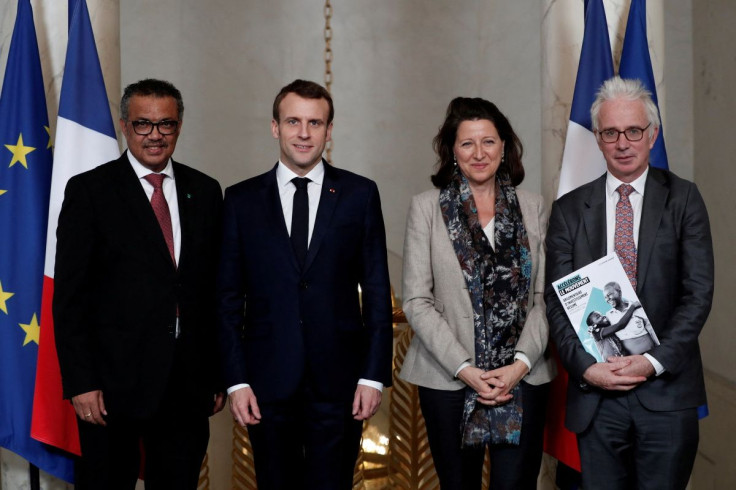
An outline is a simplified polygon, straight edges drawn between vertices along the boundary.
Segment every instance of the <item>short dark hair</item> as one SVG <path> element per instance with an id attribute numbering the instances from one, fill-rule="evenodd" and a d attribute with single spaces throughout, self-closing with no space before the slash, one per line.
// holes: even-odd
<path id="1" fill-rule="evenodd" d="M 179 90 L 171 83 L 167 81 L 154 79 L 144 79 L 127 86 L 124 90 L 120 105 L 120 118 L 125 121 L 128 121 L 130 99 L 134 96 L 152 96 L 157 98 L 170 97 L 175 98 L 177 105 L 178 117 L 179 121 L 183 119 L 184 106 L 182 96 Z"/>
<path id="2" fill-rule="evenodd" d="M 495 126 L 500 138 L 504 141 L 504 161 L 500 163 L 499 171 L 508 173 L 512 185 L 517 186 L 523 181 L 525 173 L 522 163 L 523 146 L 520 140 L 513 130 L 506 116 L 499 110 L 495 104 L 481 98 L 457 97 L 451 101 L 447 109 L 445 120 L 438 133 L 433 140 L 433 147 L 438 156 L 437 171 L 431 178 L 432 183 L 439 188 L 443 188 L 450 182 L 453 173 L 454 159 L 453 147 L 456 139 L 458 128 L 463 121 L 472 120 L 489 120 Z"/>
<path id="3" fill-rule="evenodd" d="M 334 109 L 332 97 L 326 88 L 314 82 L 300 79 L 297 79 L 282 88 L 275 98 L 273 105 L 272 113 L 274 121 L 279 121 L 279 106 L 282 100 L 290 93 L 294 93 L 302 98 L 311 99 L 324 99 L 328 102 L 329 108 L 329 113 L 327 122 L 328 126 L 332 121 L 334 117 Z"/>
<path id="4" fill-rule="evenodd" d="M 599 312 L 594 310 L 590 312 L 586 319 L 586 323 L 588 326 L 592 326 L 597 325 L 593 320 L 593 316 L 597 314 L 600 317 L 604 317 Z"/>

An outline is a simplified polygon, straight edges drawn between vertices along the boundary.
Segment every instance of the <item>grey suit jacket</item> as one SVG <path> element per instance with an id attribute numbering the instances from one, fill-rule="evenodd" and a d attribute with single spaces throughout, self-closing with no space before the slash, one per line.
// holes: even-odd
<path id="1" fill-rule="evenodd" d="M 660 341 L 649 353 L 663 365 L 666 371 L 637 387 L 634 392 L 645 407 L 653 411 L 667 411 L 698 407 L 706 401 L 698 337 L 711 308 L 714 272 L 713 254 L 708 216 L 703 200 L 695 185 L 667 171 L 650 167 L 645 186 L 637 254 L 637 294 Z M 604 391 L 587 387 L 582 381 L 583 372 L 596 361 L 585 352 L 550 283 L 605 255 L 606 251 L 605 175 L 561 197 L 553 204 L 547 238 L 547 287 L 545 295 L 551 332 L 562 362 L 570 376 L 567 401 L 566 426 L 574 432 L 582 432 L 590 423 Z"/>
<path id="2" fill-rule="evenodd" d="M 404 248 L 403 291 L 403 309 L 415 334 L 405 358 L 400 377 L 409 382 L 434 389 L 455 390 L 463 388 L 465 384 L 454 376 L 457 369 L 465 361 L 475 364 L 473 312 L 467 286 L 440 210 L 438 189 L 432 189 L 414 197 L 409 211 Z M 535 385 L 551 381 L 555 374 L 554 362 L 548 354 L 548 328 L 543 297 L 544 285 L 544 238 L 547 222 L 547 215 L 540 195 L 516 189 L 528 235 L 532 260 L 532 272 L 526 321 L 515 350 L 526 355 L 532 364 L 531 372 L 523 379 Z"/>

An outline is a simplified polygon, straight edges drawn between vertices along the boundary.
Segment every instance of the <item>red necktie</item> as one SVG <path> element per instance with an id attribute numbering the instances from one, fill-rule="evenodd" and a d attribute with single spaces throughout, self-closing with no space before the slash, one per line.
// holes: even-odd
<path id="1" fill-rule="evenodd" d="M 617 188 L 620 198 L 616 206 L 615 234 L 614 239 L 614 249 L 619 258 L 628 277 L 634 289 L 637 287 L 637 252 L 634 240 L 634 215 L 629 196 L 634 190 L 633 186 L 626 184 L 622 184 Z"/>
<path id="2" fill-rule="evenodd" d="M 162 231 L 166 243 L 173 263 L 176 264 L 172 226 L 169 208 L 162 189 L 162 184 L 166 174 L 156 174 L 152 173 L 144 177 L 154 188 L 153 194 L 151 200 L 151 204 Z"/>

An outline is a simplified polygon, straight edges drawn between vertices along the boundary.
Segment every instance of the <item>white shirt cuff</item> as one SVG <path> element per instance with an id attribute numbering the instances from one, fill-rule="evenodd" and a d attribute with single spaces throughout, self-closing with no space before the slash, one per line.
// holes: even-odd
<path id="1" fill-rule="evenodd" d="M 658 376 L 665 372 L 665 369 L 663 365 L 657 361 L 654 357 L 647 353 L 642 354 L 648 359 L 654 368 L 655 370 L 655 375 Z"/>
<path id="2" fill-rule="evenodd" d="M 374 381 L 361 378 L 361 379 L 358 380 L 358 384 L 361 385 L 368 386 L 378 390 L 381 391 L 383 390 L 383 384 L 379 382 Z"/>
<path id="3" fill-rule="evenodd" d="M 530 374 L 532 366 L 529 359 L 526 355 L 521 352 L 516 352 L 514 358 L 516 360 L 520 360 L 526 364 Z"/>
<path id="4" fill-rule="evenodd" d="M 455 376 L 456 379 L 457 377 L 458 376 L 460 371 L 466 367 L 471 366 L 471 363 L 468 361 L 466 361 L 462 363 L 455 372 L 454 376 Z"/>
<path id="5" fill-rule="evenodd" d="M 227 394 L 229 395 L 233 392 L 237 390 L 245 388 L 250 387 L 250 385 L 246 383 L 241 383 L 243 384 L 238 384 L 234 385 L 227 389 Z"/>

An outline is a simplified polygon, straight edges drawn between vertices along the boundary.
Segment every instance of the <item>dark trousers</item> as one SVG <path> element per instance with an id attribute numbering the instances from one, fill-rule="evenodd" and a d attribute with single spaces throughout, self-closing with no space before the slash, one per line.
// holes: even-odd
<path id="1" fill-rule="evenodd" d="M 419 387 L 420 404 L 426 425 L 430 448 L 442 490 L 457 490 L 480 489 L 482 482 L 482 469 L 486 448 L 461 447 L 462 436 L 461 427 L 465 390 L 449 391 Z M 495 490 L 535 490 L 541 462 L 546 407 L 550 389 L 549 383 L 536 386 L 521 381 L 523 415 L 520 445 L 494 444 L 489 446 L 491 462 L 491 475 L 489 488 Z"/>
<path id="2" fill-rule="evenodd" d="M 262 417 L 260 423 L 248 427 L 249 436 L 252 443 L 258 490 L 286 490 L 299 489 L 344 490 L 352 488 L 353 477 L 362 431 L 362 422 L 354 420 L 352 416 L 352 398 L 343 402 L 316 400 L 311 390 L 305 389 L 292 399 L 284 402 L 258 404 Z"/>
<path id="3" fill-rule="evenodd" d="M 623 394 L 604 396 L 601 401 L 589 427 L 577 436 L 581 458 L 583 489 L 621 490 L 677 490 L 686 488 L 693 466 L 698 445 L 699 431 L 696 409 L 665 412 L 652 412 L 642 406 L 635 392 L 628 392 Z"/>
<path id="4" fill-rule="evenodd" d="M 144 467 L 145 489 L 150 490 L 195 490 L 198 485 L 200 468 L 206 452 L 209 438 L 209 422 L 206 410 L 201 407 L 192 407 L 192 402 L 179 396 L 183 391 L 182 387 L 189 381 L 182 374 L 181 363 L 186 362 L 177 352 L 168 385 L 160 406 L 152 417 L 142 420 L 121 416 L 108 408 L 107 426 L 99 426 L 82 421 L 78 421 L 82 456 L 75 465 L 76 490 L 134 490 L 140 472 L 141 446 L 144 454 Z"/>

